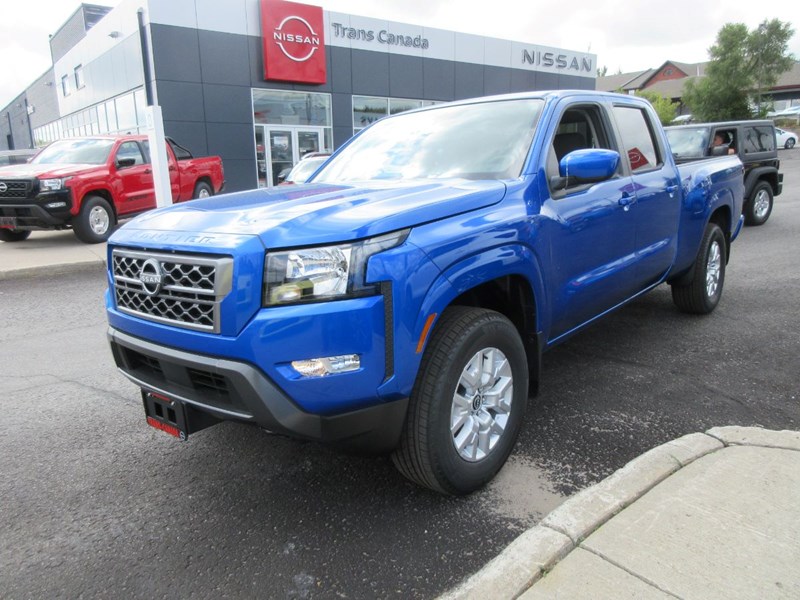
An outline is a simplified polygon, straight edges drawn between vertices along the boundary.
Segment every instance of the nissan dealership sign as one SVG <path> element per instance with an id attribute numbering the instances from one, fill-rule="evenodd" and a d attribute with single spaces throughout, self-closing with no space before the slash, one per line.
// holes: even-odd
<path id="1" fill-rule="evenodd" d="M 321 7 L 312 6 L 281 0 L 261 0 L 261 24 L 264 61 L 264 76 L 266 80 L 273 80 L 315 84 L 326 83 L 326 65 L 323 12 Z"/>

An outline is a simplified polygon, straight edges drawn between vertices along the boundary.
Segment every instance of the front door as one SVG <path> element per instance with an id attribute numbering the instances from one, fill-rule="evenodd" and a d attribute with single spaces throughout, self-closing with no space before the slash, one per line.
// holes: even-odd
<path id="1" fill-rule="evenodd" d="M 128 214 L 150 209 L 155 207 L 155 192 L 151 165 L 145 158 L 140 145 L 138 141 L 124 141 L 118 148 L 115 154 L 114 165 L 120 184 L 120 192 L 117 197 L 121 199 L 117 207 L 119 214 Z M 122 165 L 119 161 L 126 161 Z M 133 164 L 128 164 L 131 160 Z"/>
<path id="2" fill-rule="evenodd" d="M 265 126 L 257 125 L 255 129 L 257 176 L 259 187 L 272 187 L 279 184 L 288 174 L 294 165 L 308 153 L 321 151 L 323 147 L 323 128 L 298 128 Z"/>
<path id="3" fill-rule="evenodd" d="M 603 106 L 588 104 L 567 105 L 551 141 L 544 170 L 550 193 L 543 203 L 542 212 L 551 216 L 537 234 L 543 237 L 541 246 L 549 249 L 548 279 L 553 283 L 549 292 L 552 309 L 552 319 L 549 338 L 553 341 L 624 301 L 634 293 L 634 269 L 635 211 L 630 208 L 635 198 L 631 180 L 620 167 L 616 176 L 609 180 L 592 184 L 574 184 L 567 181 L 562 190 L 554 183 L 559 175 L 558 162 L 571 151 L 587 148 L 617 149 L 608 131 L 608 116 Z"/>

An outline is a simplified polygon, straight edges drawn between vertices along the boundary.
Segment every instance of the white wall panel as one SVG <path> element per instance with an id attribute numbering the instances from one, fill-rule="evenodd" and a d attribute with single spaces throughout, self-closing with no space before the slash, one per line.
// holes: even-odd
<path id="1" fill-rule="evenodd" d="M 85 37 L 54 64 L 54 71 L 60 115 L 68 115 L 96 102 L 94 88 L 88 85 L 80 90 L 75 90 L 74 79 L 74 70 L 76 66 L 83 65 L 85 74 L 90 69 L 94 70 L 93 63 L 100 57 L 110 52 L 114 56 L 119 55 L 119 65 L 115 64 L 115 70 L 120 69 L 122 73 L 113 72 L 113 84 L 110 95 L 115 95 L 131 89 L 125 87 L 131 79 L 126 75 L 126 65 L 122 54 L 126 51 L 121 47 L 132 35 L 136 39 L 128 43 L 134 45 L 141 65 L 138 40 L 138 24 L 137 11 L 141 6 L 148 10 L 148 0 L 125 0 L 107 14 L 91 29 L 87 32 Z M 65 98 L 61 91 L 61 79 L 65 74 L 70 78 L 72 93 Z"/>
<path id="2" fill-rule="evenodd" d="M 485 37 L 477 35 L 455 32 L 455 55 L 454 60 L 461 62 L 484 65 L 484 53 Z"/>
<path id="3" fill-rule="evenodd" d="M 335 37 L 332 24 L 336 23 L 344 27 L 351 27 L 351 16 L 348 14 L 327 11 L 323 11 L 323 18 L 326 30 L 325 33 L 325 41 L 326 45 L 330 45 L 347 48 L 351 48 L 350 40 L 346 37 Z"/>
<path id="4" fill-rule="evenodd" d="M 197 19 L 197 25 L 199 29 L 243 35 L 247 35 L 247 17 L 244 0 L 195 0 Z M 160 0 L 151 0 L 155 2 Z"/>
<path id="5" fill-rule="evenodd" d="M 245 0 L 245 8 L 247 23 L 247 34 L 251 36 L 260 37 L 261 33 L 260 12 L 260 0 Z"/>
<path id="6" fill-rule="evenodd" d="M 195 0 L 148 0 L 148 4 L 149 22 L 167 25 L 192 28 L 197 28 L 197 16 L 195 4 Z M 222 2 L 219 4 L 227 4 L 227 2 Z"/>
<path id="7" fill-rule="evenodd" d="M 493 38 L 485 38 L 484 43 L 484 64 L 492 66 L 505 67 L 511 67 L 512 63 L 511 56 L 512 42 Z"/>
<path id="8" fill-rule="evenodd" d="M 455 32 L 432 28 L 424 28 L 423 32 L 423 36 L 429 43 L 429 48 L 423 51 L 423 56 L 452 61 L 455 59 Z"/>

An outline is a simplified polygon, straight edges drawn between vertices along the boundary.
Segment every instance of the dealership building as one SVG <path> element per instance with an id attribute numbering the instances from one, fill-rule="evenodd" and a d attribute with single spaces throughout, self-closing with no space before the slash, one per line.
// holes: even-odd
<path id="1" fill-rule="evenodd" d="M 162 109 L 165 133 L 198 155 L 215 154 L 223 159 L 228 192 L 275 184 L 277 174 L 307 153 L 338 148 L 360 129 L 383 116 L 439 102 L 494 94 L 549 89 L 595 89 L 596 56 L 524 41 L 512 41 L 323 10 L 317 6 L 274 0 L 126 0 L 113 9 L 84 3 L 50 40 L 54 66 L 0 112 L 0 149 L 41 146 L 57 139 L 103 133 L 144 131 L 146 102 L 143 55 L 149 58 L 153 98 Z M 140 10 L 146 36 L 140 36 Z"/>

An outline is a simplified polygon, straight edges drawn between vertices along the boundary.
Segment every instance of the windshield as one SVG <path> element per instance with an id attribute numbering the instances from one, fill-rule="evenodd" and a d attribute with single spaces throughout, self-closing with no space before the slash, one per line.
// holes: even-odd
<path id="1" fill-rule="evenodd" d="M 76 139 L 55 142 L 40 152 L 31 162 L 37 164 L 91 164 L 98 165 L 103 164 L 107 161 L 110 150 L 114 143 L 113 139 Z"/>
<path id="2" fill-rule="evenodd" d="M 709 142 L 708 136 L 710 131 L 706 128 L 678 128 L 674 129 L 668 128 L 666 132 L 671 149 L 674 156 L 679 159 L 698 158 L 705 157 Z"/>
<path id="3" fill-rule="evenodd" d="M 345 148 L 314 178 L 314 182 L 335 182 L 382 179 L 452 178 L 485 179 L 518 178 L 528 152 L 538 118 L 544 102 L 537 99 L 520 99 L 441 107 L 417 112 L 401 114 L 383 119 L 366 129 Z"/>

